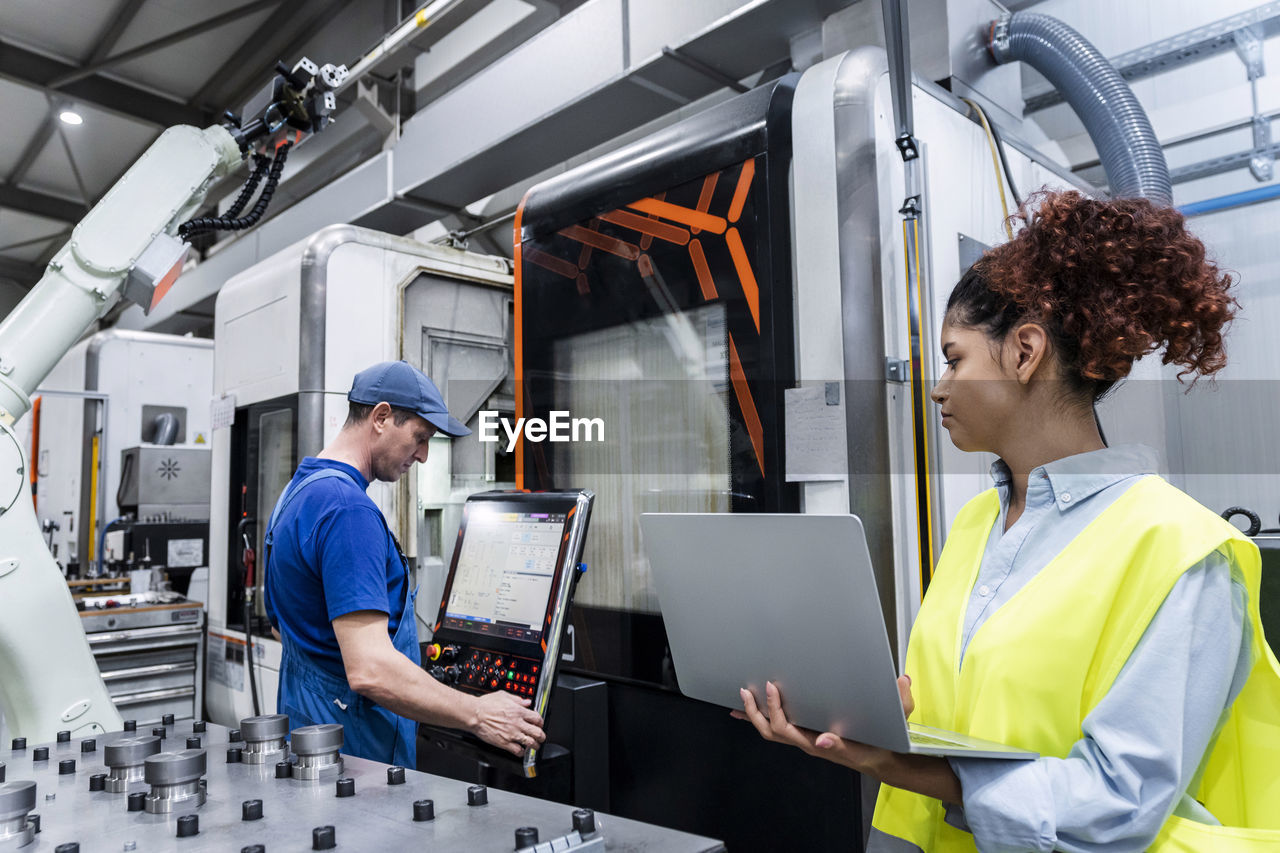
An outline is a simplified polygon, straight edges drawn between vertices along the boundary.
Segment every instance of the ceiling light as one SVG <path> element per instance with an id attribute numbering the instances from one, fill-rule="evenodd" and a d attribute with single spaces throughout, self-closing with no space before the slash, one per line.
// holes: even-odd
<path id="1" fill-rule="evenodd" d="M 66 124 L 71 125 L 79 125 L 83 123 L 83 119 L 82 116 L 73 110 L 64 110 L 59 113 L 59 119 Z"/>

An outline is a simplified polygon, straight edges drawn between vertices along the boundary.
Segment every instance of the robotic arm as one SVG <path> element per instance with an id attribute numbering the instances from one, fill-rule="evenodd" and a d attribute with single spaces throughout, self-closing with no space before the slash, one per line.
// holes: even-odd
<path id="1" fill-rule="evenodd" d="M 25 485 L 29 461 L 11 427 L 31 406 L 30 394 L 74 343 L 123 296 L 149 312 L 167 292 L 181 270 L 189 246 L 184 238 L 203 231 L 247 228 L 263 216 L 290 147 L 326 127 L 336 104 L 335 92 L 347 78 L 346 66 L 317 66 L 305 58 L 291 69 L 279 64 L 271 82 L 225 123 L 202 130 L 184 125 L 167 129 L 76 227 L 68 243 L 52 258 L 42 279 L 0 325 L 0 712 L 9 731 L 34 743 L 54 740 L 57 731 L 70 728 L 77 737 L 122 728 L 122 722 L 100 677 L 68 588 L 44 543 Z M 244 190 L 225 216 L 190 219 L 215 181 L 228 175 L 251 153 L 256 165 Z M 265 176 L 267 182 L 248 216 L 240 214 Z"/>

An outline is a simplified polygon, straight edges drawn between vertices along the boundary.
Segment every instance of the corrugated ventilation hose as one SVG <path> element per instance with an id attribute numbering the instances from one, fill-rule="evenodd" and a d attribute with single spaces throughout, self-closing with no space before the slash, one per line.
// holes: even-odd
<path id="1" fill-rule="evenodd" d="M 1146 114 L 1123 77 L 1094 46 L 1072 28 L 1051 16 L 1019 11 L 993 22 L 988 47 L 997 64 L 1021 60 L 1045 76 L 1060 92 L 1081 119 L 1098 152 L 1114 197 L 1144 197 L 1160 205 L 1172 204 L 1171 182 L 1163 152 Z"/>

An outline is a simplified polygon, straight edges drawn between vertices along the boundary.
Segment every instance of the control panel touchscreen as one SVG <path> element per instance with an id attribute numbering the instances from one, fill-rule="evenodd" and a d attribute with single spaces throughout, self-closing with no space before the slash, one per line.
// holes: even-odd
<path id="1" fill-rule="evenodd" d="M 473 495 L 467 500 L 431 643 L 425 648 L 424 665 L 435 679 L 463 691 L 478 694 L 502 690 L 531 700 L 533 708 L 545 718 L 574 587 L 584 567 L 580 562 L 594 494 L 588 491 L 560 492 L 495 492 Z M 473 738 L 434 730 L 434 736 L 485 753 L 487 758 L 509 757 Z M 520 760 L 525 774 L 532 777 L 538 751 L 530 749 Z"/>
<path id="2" fill-rule="evenodd" d="M 554 586 L 557 562 L 563 543 L 568 514 L 564 512 L 523 512 L 477 501 L 469 510 L 464 538 L 459 542 L 457 566 L 447 600 L 442 627 L 537 644 L 542 638 L 547 607 Z"/>

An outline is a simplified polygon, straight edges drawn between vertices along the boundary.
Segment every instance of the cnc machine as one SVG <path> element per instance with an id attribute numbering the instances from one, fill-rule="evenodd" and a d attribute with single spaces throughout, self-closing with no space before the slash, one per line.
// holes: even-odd
<path id="1" fill-rule="evenodd" d="M 352 226 L 331 226 L 232 278 L 218 294 L 215 312 L 215 406 L 225 413 L 214 426 L 211 513 L 211 577 L 207 703 L 211 720 L 230 725 L 244 715 L 275 710 L 281 645 L 271 637 L 261 595 L 266 571 L 255 561 L 252 583 L 246 585 L 245 550 L 261 555 L 266 521 L 302 457 L 316 454 L 340 429 L 347 415 L 347 395 L 354 373 L 379 361 L 405 358 L 431 376 L 443 393 L 449 410 L 475 430 L 480 410 L 514 412 L 510 377 L 511 277 L 507 261 Z M 513 460 L 496 443 L 435 438 L 427 461 L 397 483 L 373 483 L 369 490 L 417 571 L 419 635 L 423 642 L 429 639 L 466 497 L 473 492 L 514 485 Z M 246 601 L 253 664 L 246 657 Z"/>

